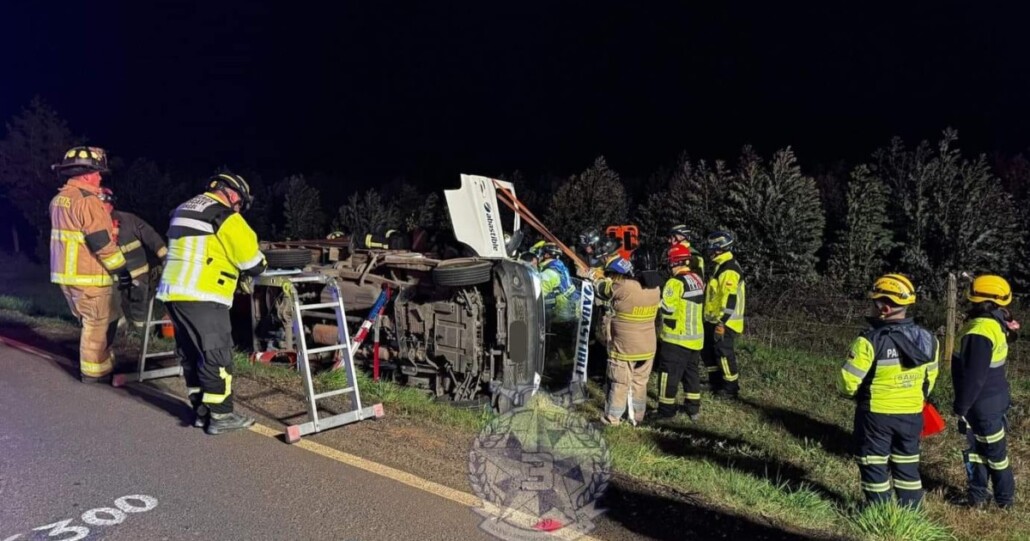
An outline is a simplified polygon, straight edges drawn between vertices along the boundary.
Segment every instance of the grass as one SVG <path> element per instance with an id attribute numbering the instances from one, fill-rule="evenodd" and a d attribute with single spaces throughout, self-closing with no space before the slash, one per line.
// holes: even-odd
<path id="1" fill-rule="evenodd" d="M 1014 406 L 1010 416 L 1009 451 L 1018 482 L 1017 509 L 1005 512 L 965 510 L 948 501 L 963 492 L 966 477 L 958 455 L 966 443 L 952 430 L 923 441 L 921 469 L 928 494 L 919 512 L 892 506 L 862 508 L 857 467 L 849 456 L 853 403 L 837 396 L 834 383 L 852 327 L 816 328 L 802 334 L 803 322 L 781 325 L 789 341 L 776 332 L 760 333 L 771 325 L 756 320 L 756 334 L 739 344 L 742 373 L 742 401 L 736 402 L 717 400 L 704 393 L 701 419 L 695 424 L 682 415 L 653 426 L 604 428 L 616 472 L 650 483 L 666 486 L 729 512 L 760 519 L 789 529 L 857 539 L 880 540 L 1030 540 L 1030 482 L 1030 381 L 1024 368 L 1013 366 L 1010 375 Z M 358 382 L 365 403 L 382 402 L 389 413 L 426 423 L 428 431 L 444 427 L 468 436 L 490 422 L 492 414 L 482 408 L 459 408 L 435 401 L 421 391 L 372 380 L 360 373 Z M 69 322 L 48 311 L 48 301 L 40 301 L 41 288 L 30 294 L 12 292 L 14 280 L 0 274 L 0 321 L 16 321 L 36 327 L 68 328 Z M 275 365 L 251 364 L 242 353 L 235 358 L 238 375 L 286 385 L 297 385 L 297 372 Z M 602 390 L 592 384 L 588 401 L 576 408 L 589 419 L 598 419 L 603 402 Z M 946 415 L 951 399 L 950 373 L 943 370 L 933 397 Z M 317 375 L 316 383 L 320 389 L 339 388 L 348 384 L 342 371 Z"/>

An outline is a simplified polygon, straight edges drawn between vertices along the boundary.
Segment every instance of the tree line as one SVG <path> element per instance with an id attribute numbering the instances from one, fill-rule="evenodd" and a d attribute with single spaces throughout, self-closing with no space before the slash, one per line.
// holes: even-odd
<path id="1" fill-rule="evenodd" d="M 695 159 L 686 153 L 645 179 L 623 179 L 601 156 L 582 172 L 566 177 L 547 175 L 529 178 L 520 171 L 491 174 L 514 182 L 524 203 L 544 219 L 557 235 L 571 243 L 584 229 L 631 223 L 639 226 L 643 246 L 660 247 L 667 227 L 679 222 L 690 226 L 700 237 L 712 229 L 728 229 L 738 236 L 738 253 L 749 279 L 757 286 L 774 283 L 823 281 L 854 294 L 863 290 L 874 276 L 887 270 L 909 273 L 926 293 L 942 292 L 947 271 L 996 272 L 1010 277 L 1021 290 L 1030 282 L 1030 265 L 1023 253 L 1030 225 L 1030 161 L 1022 154 L 1008 157 L 962 154 L 957 131 L 946 128 L 936 142 L 924 141 L 911 145 L 896 137 L 860 163 L 805 172 L 790 146 L 764 156 L 747 146 L 734 161 Z M 257 200 L 248 217 L 263 239 L 322 238 L 332 230 L 355 231 L 449 227 L 443 198 L 437 193 L 425 193 L 412 183 L 400 181 L 351 193 L 334 211 L 317 185 L 300 173 L 266 183 L 259 174 L 240 171 L 252 184 Z M 37 235 L 36 245 L 44 250 L 49 227 L 46 204 L 61 182 L 48 167 L 68 147 L 83 143 L 53 109 L 37 98 L 8 122 L 0 147 L 0 206 L 18 239 L 17 225 Z M 119 205 L 161 228 L 172 205 L 196 192 L 196 181 L 184 181 L 145 157 L 124 164 L 115 157 L 109 182 L 117 193 Z"/>

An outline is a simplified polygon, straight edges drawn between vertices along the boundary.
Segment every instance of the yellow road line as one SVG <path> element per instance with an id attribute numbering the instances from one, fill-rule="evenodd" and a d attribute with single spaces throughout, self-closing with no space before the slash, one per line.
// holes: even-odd
<path id="1" fill-rule="evenodd" d="M 306 439 L 302 439 L 292 445 L 330 459 L 401 483 L 472 508 L 484 508 L 481 498 L 472 494 L 454 489 L 425 479 L 401 470 L 380 464 Z M 580 534 L 571 530 L 561 529 L 551 533 L 551 538 L 571 541 L 601 541 L 594 537 Z M 282 432 L 257 423 L 248 428 L 253 432 L 265 436 L 278 439 Z M 515 512 L 513 518 L 520 523 L 531 524 L 535 521 L 528 514 Z M 493 506 L 488 506 L 488 511 L 492 514 L 498 515 L 503 511 Z"/>

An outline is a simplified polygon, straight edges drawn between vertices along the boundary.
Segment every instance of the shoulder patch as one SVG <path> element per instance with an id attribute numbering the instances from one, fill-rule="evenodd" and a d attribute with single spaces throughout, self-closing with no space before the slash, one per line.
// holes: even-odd
<path id="1" fill-rule="evenodd" d="M 212 205 L 220 204 L 216 201 L 203 195 L 198 195 L 182 204 L 179 208 L 182 210 L 201 213 L 207 209 Z"/>

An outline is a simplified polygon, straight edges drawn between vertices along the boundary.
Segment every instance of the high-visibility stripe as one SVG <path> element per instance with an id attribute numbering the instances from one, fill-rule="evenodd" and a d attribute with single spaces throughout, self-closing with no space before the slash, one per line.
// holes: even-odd
<path id="1" fill-rule="evenodd" d="M 990 363 L 989 368 L 997 368 L 1002 366 L 1006 364 L 1006 360 L 1007 359 L 1003 358 L 997 361 L 993 361 Z"/>
<path id="2" fill-rule="evenodd" d="M 927 371 L 930 372 L 935 371 L 939 369 L 939 362 L 935 361 L 934 362 L 927 364 L 926 367 Z"/>
<path id="3" fill-rule="evenodd" d="M 985 460 L 979 454 L 970 452 L 967 455 L 968 462 L 975 463 L 984 464 Z"/>
<path id="4" fill-rule="evenodd" d="M 260 264 L 265 258 L 263 254 L 259 251 L 254 257 L 240 264 L 239 269 L 244 271 L 254 267 Z"/>
<path id="5" fill-rule="evenodd" d="M 170 221 L 170 226 L 173 227 L 177 226 L 196 230 L 208 233 L 214 233 L 214 229 L 212 224 L 199 220 L 191 218 L 179 217 L 175 217 Z"/>
<path id="6" fill-rule="evenodd" d="M 896 489 L 907 490 L 921 490 L 922 488 L 921 480 L 909 481 L 894 479 L 894 486 Z"/>
<path id="7" fill-rule="evenodd" d="M 638 361 L 643 361 L 651 358 L 655 355 L 653 353 L 627 354 L 612 351 L 610 357 L 614 360 L 629 361 L 633 362 Z"/>
<path id="8" fill-rule="evenodd" d="M 632 322 L 646 322 L 654 320 L 657 314 L 657 309 L 654 313 L 650 314 L 638 314 L 636 315 L 628 313 L 616 313 L 615 318 L 616 320 Z"/>
<path id="9" fill-rule="evenodd" d="M 684 299 L 688 299 L 696 297 L 703 296 L 704 294 L 703 290 L 696 289 L 694 290 L 685 290 L 681 297 Z"/>
<path id="10" fill-rule="evenodd" d="M 846 362 L 843 366 L 843 370 L 859 378 L 860 379 L 864 379 L 868 372 L 867 370 L 864 370 L 856 366 L 850 362 Z"/>
<path id="11" fill-rule="evenodd" d="M 888 464 L 889 460 L 889 456 L 882 456 L 871 455 L 867 456 L 856 457 L 856 462 L 861 465 L 884 465 Z"/>
<path id="12" fill-rule="evenodd" d="M 878 493 L 887 492 L 891 490 L 891 485 L 889 481 L 881 483 L 870 483 L 862 482 L 861 485 L 862 490 L 870 492 Z"/>
<path id="13" fill-rule="evenodd" d="M 122 252 L 126 253 L 136 249 L 142 247 L 142 242 L 137 239 L 119 247 Z"/>
<path id="14" fill-rule="evenodd" d="M 148 264 L 138 268 L 130 271 L 130 276 L 133 278 L 137 278 L 148 273 L 150 269 Z"/>
<path id="15" fill-rule="evenodd" d="M 58 273 L 51 273 L 51 282 L 57 284 L 75 286 L 109 286 L 113 284 L 112 278 L 108 274 L 100 275 L 73 275 Z"/>
<path id="16" fill-rule="evenodd" d="M 121 251 L 115 251 L 112 255 L 105 258 L 101 258 L 101 262 L 105 268 L 110 270 L 118 268 L 125 265 L 126 261 L 124 255 Z"/>
<path id="17" fill-rule="evenodd" d="M 227 306 L 232 306 L 232 296 L 225 296 L 188 289 L 188 287 L 165 284 L 163 283 L 159 285 L 157 296 L 159 300 L 172 302 L 180 300 L 197 301 L 206 301 L 213 302 Z M 182 297 L 182 299 L 178 299 L 174 297 Z"/>
<path id="18" fill-rule="evenodd" d="M 187 287 L 192 290 L 198 290 L 197 286 L 204 267 L 204 262 L 198 258 L 203 257 L 206 252 L 206 244 L 208 237 L 194 237 L 194 255 L 195 259 L 191 264 L 191 273 Z"/>
<path id="19" fill-rule="evenodd" d="M 890 460 L 896 464 L 918 463 L 920 459 L 920 454 L 912 455 L 902 455 L 890 454 Z"/>
<path id="20" fill-rule="evenodd" d="M 199 387 L 187 387 L 187 396 L 191 396 L 195 394 L 201 394 L 203 390 Z"/>
<path id="21" fill-rule="evenodd" d="M 88 377 L 101 377 L 113 372 L 113 359 L 109 356 L 106 360 L 99 362 L 95 362 L 80 360 L 80 370 L 82 374 Z"/>
<path id="22" fill-rule="evenodd" d="M 737 380 L 740 374 L 732 374 L 729 366 L 727 357 L 721 357 L 721 362 L 723 369 L 723 379 L 728 382 L 732 382 Z"/>
<path id="23" fill-rule="evenodd" d="M 719 372 L 720 370 L 720 368 L 716 366 L 708 366 L 707 368 L 707 372 L 712 373 Z"/>
<path id="24" fill-rule="evenodd" d="M 1005 436 L 1005 431 L 1003 427 L 1002 429 L 995 433 L 990 435 L 985 436 L 975 435 L 975 439 L 980 442 L 989 444 L 998 442 L 1002 440 Z"/>
<path id="25" fill-rule="evenodd" d="M 51 234 L 51 240 L 56 240 L 65 242 L 69 241 L 80 242 L 85 242 L 85 236 L 81 231 L 52 229 Z"/>
<path id="26" fill-rule="evenodd" d="M 162 259 L 166 256 L 168 251 L 166 247 L 161 247 L 157 252 L 156 254 L 158 258 L 162 258 Z"/>
<path id="27" fill-rule="evenodd" d="M 666 397 L 667 389 L 668 373 L 662 372 L 659 376 L 659 403 L 666 404 L 675 404 L 675 394 L 670 397 Z"/>
<path id="28" fill-rule="evenodd" d="M 225 381 L 225 389 L 223 394 L 205 392 L 203 395 L 202 402 L 209 404 L 221 404 L 231 395 L 231 387 L 232 375 L 227 372 L 224 367 L 219 367 L 219 377 Z"/>
<path id="29" fill-rule="evenodd" d="M 695 340 L 703 338 L 703 334 L 674 334 L 666 332 L 663 332 L 662 335 L 663 340 L 667 341 L 672 340 Z"/>
<path id="30" fill-rule="evenodd" d="M 993 470 L 998 471 L 1003 470 L 1009 467 L 1009 460 L 1007 456 L 1006 458 L 1001 461 L 997 461 L 997 462 L 989 460 L 987 462 L 989 468 Z"/>
<path id="31" fill-rule="evenodd" d="M 900 365 L 900 359 L 877 359 L 876 362 L 878 366 L 891 366 Z"/>
<path id="32" fill-rule="evenodd" d="M 687 394 L 686 392 L 686 399 L 689 400 L 700 400 L 701 398 L 701 394 L 699 393 L 692 393 L 688 392 Z"/>

